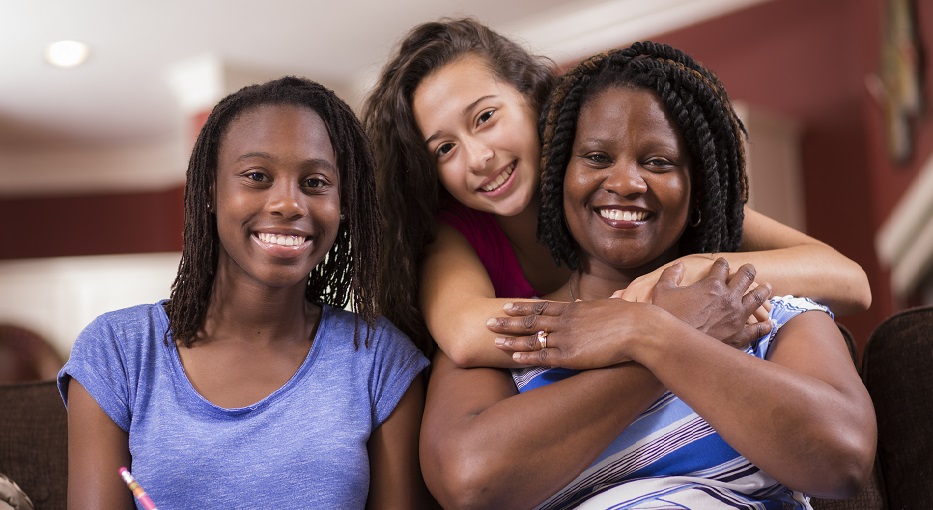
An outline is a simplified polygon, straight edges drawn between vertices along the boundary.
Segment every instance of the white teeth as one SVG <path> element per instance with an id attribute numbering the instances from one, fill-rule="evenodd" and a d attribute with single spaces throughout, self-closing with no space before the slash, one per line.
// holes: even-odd
<path id="1" fill-rule="evenodd" d="M 264 243 L 273 244 L 284 246 L 297 246 L 301 244 L 305 241 L 306 237 L 302 236 L 285 235 L 266 233 L 257 233 L 257 237 Z"/>
<path id="2" fill-rule="evenodd" d="M 648 215 L 648 213 L 644 211 L 625 211 L 614 209 L 600 209 L 599 214 L 605 218 L 614 221 L 643 221 Z"/>
<path id="3" fill-rule="evenodd" d="M 493 181 L 481 187 L 482 190 L 487 192 L 492 191 L 499 188 L 510 176 L 514 170 L 515 164 L 513 163 Z"/>

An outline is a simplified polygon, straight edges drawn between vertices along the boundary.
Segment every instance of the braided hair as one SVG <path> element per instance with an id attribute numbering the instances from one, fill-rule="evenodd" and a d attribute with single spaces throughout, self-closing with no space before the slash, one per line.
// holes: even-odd
<path id="1" fill-rule="evenodd" d="M 436 234 L 436 215 L 445 200 L 452 199 L 438 182 L 436 161 L 425 147 L 424 138 L 415 120 L 412 105 L 414 93 L 423 80 L 444 66 L 468 55 L 481 57 L 495 77 L 516 88 L 535 111 L 539 111 L 554 81 L 553 64 L 547 59 L 529 54 L 525 49 L 472 18 L 446 19 L 417 25 L 407 34 L 381 72 L 379 80 L 363 106 L 363 123 L 373 145 L 377 166 L 377 191 L 388 224 L 384 232 L 380 268 L 380 311 L 427 353 L 433 349 L 433 342 L 424 323 L 418 304 L 418 284 L 424 247 L 433 241 Z"/>
<path id="2" fill-rule="evenodd" d="M 554 90 L 542 112 L 539 124 L 542 141 L 542 201 L 537 232 L 538 238 L 548 246 L 555 261 L 576 269 L 579 263 L 573 240 L 564 220 L 563 203 L 563 186 L 566 169 L 571 155 L 580 110 L 587 99 L 610 87 L 625 87 L 651 90 L 655 92 L 683 135 L 692 161 L 693 203 L 701 220 L 698 225 L 688 225 L 680 241 L 680 254 L 737 250 L 741 242 L 745 203 L 748 191 L 744 142 L 747 137 L 745 127 L 734 111 L 724 87 L 714 74 L 685 53 L 664 44 L 649 42 L 638 42 L 627 48 L 605 52 L 586 59 L 564 75 Z"/>
<path id="3" fill-rule="evenodd" d="M 229 125 L 245 112 L 262 105 L 293 105 L 311 109 L 322 118 L 335 151 L 339 172 L 341 207 L 346 219 L 341 222 L 334 245 L 310 274 L 305 294 L 307 301 L 345 308 L 352 294 L 352 310 L 370 326 L 374 326 L 376 314 L 375 297 L 377 293 L 376 266 L 379 242 L 378 234 L 382 219 L 377 204 L 374 180 L 374 161 L 365 133 L 350 107 L 324 86 L 306 79 L 288 76 L 260 85 L 247 86 L 221 100 L 213 109 L 201 130 L 192 152 L 187 171 L 184 201 L 184 239 L 182 257 L 166 308 L 173 337 L 190 348 L 204 322 L 217 266 L 220 246 L 215 219 L 209 208 L 216 177 L 219 145 Z M 354 344 L 358 347 L 358 326 L 354 336 Z M 367 330 L 365 342 L 368 347 L 369 334 Z"/>

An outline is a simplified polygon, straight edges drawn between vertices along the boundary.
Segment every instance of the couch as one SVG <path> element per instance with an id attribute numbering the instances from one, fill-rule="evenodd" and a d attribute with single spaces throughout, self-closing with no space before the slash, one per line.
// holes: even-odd
<path id="1" fill-rule="evenodd" d="M 933 306 L 923 306 L 895 313 L 880 323 L 870 336 L 862 354 L 860 366 L 862 378 L 874 403 L 878 424 L 878 443 L 875 467 L 869 484 L 857 495 L 847 500 L 813 500 L 812 504 L 815 510 L 866 510 L 871 509 L 916 510 L 933 508 Z"/>
<path id="2" fill-rule="evenodd" d="M 66 510 L 67 474 L 67 413 L 54 381 L 0 385 L 0 472 L 14 481 L 32 500 L 35 510 Z"/>

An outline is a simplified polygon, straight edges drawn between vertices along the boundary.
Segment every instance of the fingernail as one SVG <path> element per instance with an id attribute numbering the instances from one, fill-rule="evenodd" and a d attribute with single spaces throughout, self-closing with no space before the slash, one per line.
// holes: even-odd
<path id="1" fill-rule="evenodd" d="M 496 324 L 496 320 L 495 318 L 491 318 L 487 320 L 486 325 L 489 326 L 493 326 Z"/>
<path id="2" fill-rule="evenodd" d="M 511 310 L 513 307 L 513 303 L 506 303 L 503 307 L 504 310 Z"/>
<path id="3" fill-rule="evenodd" d="M 504 345 L 505 343 L 505 339 L 501 337 L 496 337 L 495 340 L 495 345 L 500 346 Z"/>

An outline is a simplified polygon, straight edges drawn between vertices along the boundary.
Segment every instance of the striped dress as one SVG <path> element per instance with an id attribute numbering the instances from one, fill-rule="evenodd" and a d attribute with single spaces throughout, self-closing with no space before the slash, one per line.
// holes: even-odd
<path id="1" fill-rule="evenodd" d="M 539 509 L 577 508 L 586 509 L 703 509 L 711 508 L 764 509 L 810 509 L 808 498 L 801 493 L 788 489 L 766 474 L 729 446 L 709 424 L 676 396 L 668 391 L 615 439 L 596 461 L 567 486 L 540 505 Z M 750 354 L 765 360 L 775 334 L 788 320 L 805 311 L 820 310 L 829 313 L 828 309 L 805 298 L 786 296 L 772 299 L 771 317 L 776 325 L 771 332 L 753 343 L 746 350 Z M 571 376 L 576 372 L 565 369 L 536 367 L 512 371 L 513 379 L 521 393 Z"/>

